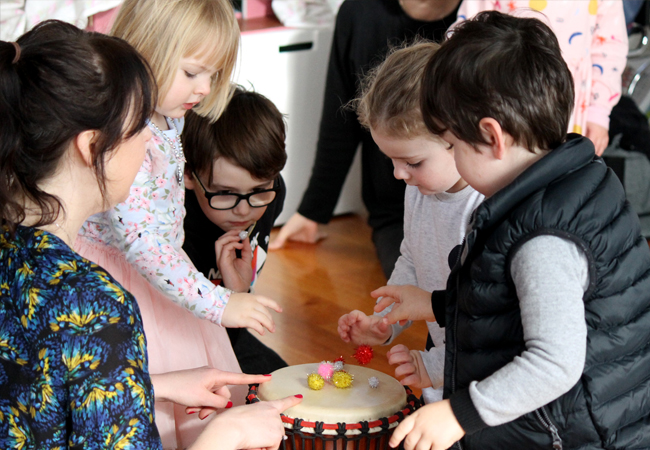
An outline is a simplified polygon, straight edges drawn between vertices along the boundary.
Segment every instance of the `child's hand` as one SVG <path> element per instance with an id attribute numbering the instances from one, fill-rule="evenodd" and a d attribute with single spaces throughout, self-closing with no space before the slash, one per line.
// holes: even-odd
<path id="1" fill-rule="evenodd" d="M 239 237 L 240 230 L 230 230 L 219 238 L 215 243 L 216 262 L 223 279 L 224 286 L 237 292 L 248 292 L 252 279 L 253 272 L 252 265 L 252 251 L 249 236 L 242 241 Z M 237 257 L 236 250 L 240 250 L 241 254 L 240 258 Z"/>
<path id="2" fill-rule="evenodd" d="M 410 350 L 405 346 L 400 344 L 392 348 L 387 354 L 389 364 L 398 366 L 395 370 L 395 377 L 399 379 L 402 385 L 407 385 L 422 389 L 433 386 L 423 362 L 420 352 L 415 350 Z"/>
<path id="3" fill-rule="evenodd" d="M 338 331 L 342 340 L 347 343 L 351 342 L 356 345 L 366 344 L 371 346 L 384 344 L 391 336 L 392 332 L 390 325 L 383 321 L 383 317 L 377 316 L 368 316 L 359 310 L 355 310 L 340 317 L 338 323 Z"/>
<path id="4" fill-rule="evenodd" d="M 232 293 L 222 316 L 222 326 L 232 328 L 250 328 L 256 330 L 260 335 L 264 335 L 266 328 L 271 332 L 275 332 L 275 325 L 271 314 L 267 308 L 272 309 L 278 313 L 282 312 L 281 307 L 274 301 L 266 297 L 245 293 Z"/>
<path id="5" fill-rule="evenodd" d="M 270 380 L 272 376 L 242 374 L 223 371 L 215 368 L 203 367 L 199 368 L 175 371 L 151 376 L 157 401 L 169 401 L 186 406 L 186 414 L 199 413 L 199 418 L 204 419 L 219 408 L 228 408 L 233 405 L 230 401 L 230 392 L 226 385 L 240 385 L 262 383 Z"/>
<path id="6" fill-rule="evenodd" d="M 609 140 L 609 136 L 608 129 L 596 124 L 591 122 L 587 122 L 586 127 L 586 137 L 590 139 L 593 143 L 595 147 L 595 151 L 596 155 L 601 156 L 606 148 L 608 144 Z"/>
<path id="7" fill-rule="evenodd" d="M 422 407 L 405 418 L 395 430 L 389 442 L 389 446 L 395 448 L 404 439 L 404 450 L 422 449 L 441 450 L 447 449 L 464 436 L 465 432 L 458 422 L 451 408 L 449 400 L 442 400 Z"/>
<path id="8" fill-rule="evenodd" d="M 277 449 L 285 434 L 280 414 L 288 408 L 302 402 L 300 397 L 292 396 L 277 400 L 257 402 L 253 404 L 236 407 L 221 413 L 212 420 L 188 450 L 199 450 L 219 448 L 223 450 L 248 449 Z"/>
<path id="9" fill-rule="evenodd" d="M 291 241 L 307 243 L 316 243 L 327 236 L 319 230 L 318 223 L 303 216 L 298 213 L 294 213 L 292 217 L 283 225 L 275 239 L 269 245 L 269 250 L 274 250 L 282 248 L 287 241 Z"/>
<path id="10" fill-rule="evenodd" d="M 400 325 L 404 325 L 407 320 L 418 320 L 435 321 L 431 303 L 431 293 L 412 285 L 388 285 L 372 291 L 370 295 L 374 298 L 383 297 L 374 307 L 375 312 L 380 312 L 392 304 L 395 303 L 391 311 L 384 317 L 385 323 L 393 324 L 399 322 Z"/>

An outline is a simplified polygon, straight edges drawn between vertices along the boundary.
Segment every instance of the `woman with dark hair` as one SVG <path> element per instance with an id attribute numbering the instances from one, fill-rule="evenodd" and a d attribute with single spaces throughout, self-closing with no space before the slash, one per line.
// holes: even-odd
<path id="1" fill-rule="evenodd" d="M 146 124 L 155 106 L 156 88 L 147 64 L 129 44 L 114 37 L 85 33 L 63 22 L 46 21 L 14 42 L 0 42 L 0 256 L 0 448 L 162 448 L 153 418 L 154 384 L 157 400 L 177 401 L 204 418 L 216 409 L 231 406 L 226 385 L 265 382 L 269 377 L 227 373 L 207 368 L 150 376 L 147 369 L 146 345 L 139 310 L 133 297 L 98 266 L 78 255 L 70 248 L 85 218 L 124 200 L 144 157 L 145 143 L 152 136 Z M 192 448 L 257 448 L 278 445 L 283 432 L 278 412 L 300 400 L 292 398 L 273 403 L 231 409 L 212 421 Z M 258 425 L 259 432 L 251 436 L 245 428 Z"/>

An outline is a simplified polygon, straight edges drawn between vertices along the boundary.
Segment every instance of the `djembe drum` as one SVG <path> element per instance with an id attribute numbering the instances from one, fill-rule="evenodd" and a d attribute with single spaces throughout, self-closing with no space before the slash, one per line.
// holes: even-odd
<path id="1" fill-rule="evenodd" d="M 389 450 L 388 442 L 393 431 L 403 418 L 420 406 L 420 402 L 407 387 L 402 386 L 395 378 L 369 368 L 351 365 L 345 365 L 344 369 L 354 377 L 352 385 L 342 390 L 327 382 L 321 390 L 310 389 L 307 382 L 308 374 L 317 372 L 319 363 L 286 367 L 274 372 L 271 381 L 259 385 L 252 385 L 247 398 L 248 403 L 264 400 L 273 400 L 296 394 L 303 394 L 303 400 L 300 404 L 286 410 L 282 416 L 287 438 L 280 447 L 284 450 Z M 368 381 L 369 377 L 376 377 L 379 384 L 375 387 L 370 386 Z"/>

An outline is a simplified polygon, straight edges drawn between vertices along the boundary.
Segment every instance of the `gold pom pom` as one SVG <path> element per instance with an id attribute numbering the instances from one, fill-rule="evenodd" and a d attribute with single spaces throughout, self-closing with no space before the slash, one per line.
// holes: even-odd
<path id="1" fill-rule="evenodd" d="M 324 386 L 325 383 L 323 377 L 317 373 L 312 373 L 308 375 L 308 386 L 313 390 L 321 390 Z"/>
<path id="2" fill-rule="evenodd" d="M 351 386 L 353 381 L 353 377 L 354 376 L 345 371 L 341 370 L 335 372 L 332 377 L 332 383 L 338 388 L 342 389 L 347 388 Z"/>

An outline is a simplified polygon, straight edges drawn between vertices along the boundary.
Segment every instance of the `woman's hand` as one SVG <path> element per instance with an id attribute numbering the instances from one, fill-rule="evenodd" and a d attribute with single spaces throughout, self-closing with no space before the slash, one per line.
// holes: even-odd
<path id="1" fill-rule="evenodd" d="M 285 434 L 280 414 L 290 407 L 300 403 L 302 397 L 293 396 L 277 400 L 236 407 L 220 414 L 212 420 L 190 448 L 190 450 L 203 450 L 219 448 L 221 450 L 252 449 L 277 449 Z"/>
<path id="2" fill-rule="evenodd" d="M 222 276 L 224 286 L 236 292 L 248 292 L 251 284 L 253 274 L 252 261 L 252 251 L 249 236 L 242 241 L 239 236 L 240 230 L 230 230 L 219 238 L 215 243 L 216 260 L 217 266 Z M 236 250 L 240 251 L 241 257 L 237 257 Z"/>
<path id="3" fill-rule="evenodd" d="M 267 307 L 281 314 L 282 308 L 274 301 L 266 297 L 247 293 L 232 293 L 223 313 L 221 324 L 225 327 L 238 328 L 250 328 L 256 330 L 260 335 L 264 335 L 266 329 L 271 332 L 275 332 L 275 323 Z"/>
<path id="4" fill-rule="evenodd" d="M 229 408 L 233 405 L 230 399 L 230 392 L 226 385 L 241 385 L 261 383 L 271 380 L 271 375 L 252 375 L 222 371 L 216 368 L 202 367 L 200 368 L 175 371 L 151 376 L 154 387 L 156 401 L 170 401 L 182 405 L 187 406 L 186 410 L 187 414 L 199 413 L 199 418 L 203 419 L 218 409 Z"/>

